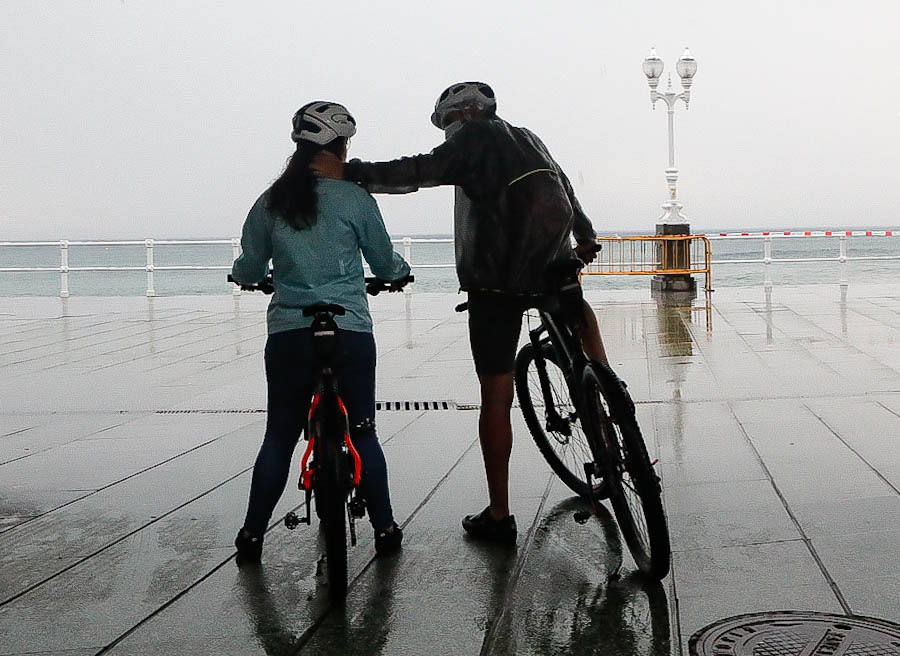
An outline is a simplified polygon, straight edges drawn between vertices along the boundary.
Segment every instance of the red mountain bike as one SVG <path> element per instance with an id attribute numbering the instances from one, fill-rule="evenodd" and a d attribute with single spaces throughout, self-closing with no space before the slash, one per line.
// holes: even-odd
<path id="1" fill-rule="evenodd" d="M 311 500 L 315 498 L 316 515 L 323 526 L 328 584 L 332 599 L 342 599 L 346 596 L 348 584 L 347 548 L 356 544 L 355 522 L 366 514 L 365 503 L 359 492 L 361 461 L 350 437 L 348 413 L 340 394 L 335 368 L 339 350 L 340 330 L 333 317 L 345 314 L 345 308 L 336 304 L 319 304 L 303 308 L 303 316 L 313 316 L 312 330 L 316 372 L 316 380 L 305 432 L 307 444 L 301 463 L 299 488 L 305 492 L 305 517 L 291 511 L 284 518 L 285 527 L 292 530 L 301 524 L 311 525 Z M 373 296 L 382 291 L 398 292 L 415 278 L 410 275 L 400 280 L 388 281 L 372 277 L 366 279 L 366 292 Z M 241 285 L 242 289 L 274 293 L 272 273 L 256 285 Z M 229 274 L 228 281 L 235 282 Z"/>

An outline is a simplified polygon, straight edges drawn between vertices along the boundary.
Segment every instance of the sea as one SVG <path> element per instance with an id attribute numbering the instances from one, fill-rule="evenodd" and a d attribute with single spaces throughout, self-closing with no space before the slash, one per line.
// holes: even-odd
<path id="1" fill-rule="evenodd" d="M 158 296 L 228 294 L 233 288 L 226 278 L 233 256 L 229 244 L 189 245 L 155 245 L 154 266 L 185 265 L 220 266 L 222 270 L 154 271 L 154 291 Z M 57 267 L 61 262 L 59 245 L 24 246 L 0 244 L 0 296 L 57 296 L 61 290 L 59 271 L 37 272 L 8 272 L 2 268 Z M 900 236 L 897 227 L 866 227 L 873 232 L 893 231 L 895 236 L 854 236 L 847 239 L 848 258 L 870 257 L 883 259 L 848 260 L 845 273 L 850 284 L 900 280 Z M 763 263 L 734 263 L 735 260 L 763 259 L 763 239 L 711 239 L 713 288 L 762 286 L 765 274 Z M 68 288 L 71 296 L 141 296 L 147 292 L 147 276 L 144 270 L 134 271 L 71 271 L 68 277 Z M 453 264 L 453 243 L 413 243 L 410 259 L 415 277 L 414 292 L 456 292 L 459 286 L 453 268 L 416 268 L 417 264 Z M 142 245 L 100 245 L 73 245 L 69 247 L 69 267 L 106 266 L 145 266 L 147 249 Z M 839 263 L 835 260 L 826 262 L 776 262 L 769 268 L 773 285 L 837 283 L 841 275 Z M 840 240 L 835 236 L 773 238 L 772 257 L 776 259 L 838 258 Z M 586 289 L 637 289 L 650 287 L 646 276 L 585 276 L 583 283 Z M 779 228 L 770 232 L 793 232 L 834 230 L 836 234 L 843 232 L 830 228 Z M 704 231 L 708 235 L 739 233 L 740 229 L 724 228 Z M 415 238 L 449 238 L 449 235 L 409 235 Z M 403 244 L 395 244 L 396 249 L 402 254 Z"/>

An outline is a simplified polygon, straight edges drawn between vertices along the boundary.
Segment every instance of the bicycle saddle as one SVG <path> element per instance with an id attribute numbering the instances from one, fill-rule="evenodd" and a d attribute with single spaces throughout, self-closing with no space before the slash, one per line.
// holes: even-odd
<path id="1" fill-rule="evenodd" d="M 307 317 L 316 315 L 323 312 L 339 316 L 343 316 L 345 313 L 345 309 L 343 306 L 335 304 L 317 304 L 303 308 L 303 316 Z"/>

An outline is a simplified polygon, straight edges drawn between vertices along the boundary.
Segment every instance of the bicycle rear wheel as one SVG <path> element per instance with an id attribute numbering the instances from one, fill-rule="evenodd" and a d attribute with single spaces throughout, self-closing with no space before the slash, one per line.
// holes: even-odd
<path id="1" fill-rule="evenodd" d="M 346 464 L 346 455 L 343 451 L 343 428 L 340 422 L 342 416 L 338 407 L 336 395 L 324 394 L 319 411 L 322 418 L 321 431 L 316 440 L 316 451 L 315 500 L 317 513 L 323 526 L 326 556 L 328 586 L 332 599 L 339 600 L 346 596 L 348 584 L 346 504 L 349 487 L 349 474 Z"/>
<path id="2" fill-rule="evenodd" d="M 601 382 L 592 366 L 587 366 L 583 375 L 586 409 L 590 416 L 589 423 L 597 429 L 594 433 L 601 439 L 594 446 L 596 456 L 608 484 L 611 504 L 622 534 L 639 569 L 644 574 L 656 579 L 663 579 L 670 569 L 671 551 L 667 522 L 661 499 L 661 486 L 651 464 L 639 426 L 633 417 L 618 423 L 611 422 Z"/>
<path id="3" fill-rule="evenodd" d="M 527 344 L 519 352 L 516 359 L 515 382 L 516 391 L 522 413 L 531 434 L 539 450 L 552 469 L 571 490 L 581 496 L 586 496 L 589 491 L 584 472 L 584 463 L 595 461 L 562 370 L 557 363 L 552 347 L 548 344 L 542 348 L 552 402 L 552 407 L 548 407 L 543 394 L 533 344 Z"/>

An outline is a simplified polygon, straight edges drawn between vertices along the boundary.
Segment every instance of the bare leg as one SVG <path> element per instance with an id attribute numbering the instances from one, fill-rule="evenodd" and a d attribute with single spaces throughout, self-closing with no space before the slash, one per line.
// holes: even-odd
<path id="1" fill-rule="evenodd" d="M 513 397 L 513 373 L 479 376 L 481 388 L 481 409 L 479 419 L 479 435 L 485 468 L 489 494 L 491 516 L 495 519 L 502 519 L 509 515 L 509 495 L 508 491 L 509 465 L 512 443 L 512 432 L 510 414 Z"/>
<path id="2" fill-rule="evenodd" d="M 580 333 L 585 354 L 592 360 L 600 363 L 606 367 L 601 367 L 601 376 L 606 382 L 610 391 L 617 391 L 610 400 L 614 422 L 627 417 L 633 417 L 635 411 L 633 402 L 625 384 L 610 367 L 606 352 L 603 344 L 595 314 L 587 302 L 583 300 L 584 320 L 584 326 L 580 329 Z"/>
<path id="3" fill-rule="evenodd" d="M 580 329 L 580 333 L 585 354 L 592 360 L 608 364 L 608 360 L 602 340 L 596 316 L 587 301 L 583 301 L 583 307 L 585 323 Z"/>

